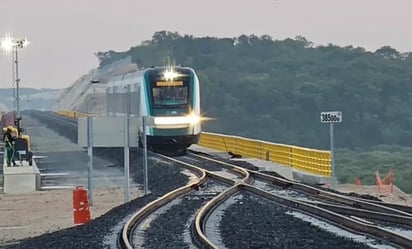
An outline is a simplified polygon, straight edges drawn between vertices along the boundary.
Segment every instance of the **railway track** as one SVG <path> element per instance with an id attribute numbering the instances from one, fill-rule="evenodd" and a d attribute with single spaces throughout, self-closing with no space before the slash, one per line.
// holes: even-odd
<path id="1" fill-rule="evenodd" d="M 259 188 L 272 192 L 276 194 L 301 200 L 310 203 L 328 203 L 342 206 L 343 205 L 358 210 L 368 210 L 372 212 L 377 212 L 390 214 L 402 217 L 406 220 L 410 220 L 412 214 L 404 211 L 409 209 L 410 207 L 395 205 L 386 205 L 382 202 L 370 201 L 357 198 L 353 198 L 319 189 L 315 188 L 311 186 L 295 182 L 282 178 L 265 174 L 255 171 L 247 169 L 247 170 L 254 180 L 253 184 Z M 210 160 L 222 165 L 222 167 L 231 168 L 235 169 L 241 167 L 240 166 L 210 158 L 193 154 L 192 155 L 205 160 Z"/>
<path id="2" fill-rule="evenodd" d="M 321 190 L 318 192 L 313 187 L 302 184 L 296 183 L 280 178 L 259 173 L 259 172 L 248 170 L 255 180 L 254 185 L 257 185 L 259 188 L 275 194 L 300 200 L 308 204 L 315 205 L 324 209 L 331 211 L 353 218 L 357 218 L 362 221 L 375 222 L 376 225 L 380 227 L 391 229 L 395 228 L 401 232 L 407 232 L 410 236 L 412 226 L 410 214 L 409 212 L 404 212 L 410 208 L 398 205 L 380 205 L 386 203 L 371 201 L 371 202 L 355 198 L 351 198 L 337 194 Z M 277 188 L 273 188 L 273 184 L 279 187 Z M 405 224 L 405 228 L 401 226 Z"/>
<path id="3" fill-rule="evenodd" d="M 209 200 L 223 192 L 226 187 L 236 183 L 240 179 L 241 181 L 246 180 L 250 177 L 248 173 L 245 170 L 233 173 L 230 178 L 228 172 L 221 171 L 220 174 L 205 170 L 188 163 L 164 156 L 161 157 L 179 164 L 196 175 L 198 179 L 183 187 L 169 193 L 146 206 L 140 210 L 127 222 L 122 231 L 121 237 L 119 237 L 119 245 L 123 248 L 131 248 L 142 247 L 141 241 L 145 241 L 141 239 L 144 228 L 143 224 L 145 220 L 150 221 L 154 217 L 160 216 L 155 211 L 161 207 L 166 209 L 172 200 L 176 203 L 183 203 L 189 200 L 200 200 L 197 204 L 203 204 L 205 200 Z M 182 214 L 182 212 L 184 205 L 179 209 Z M 185 233 L 188 234 L 193 234 L 193 231 Z M 210 179 L 214 179 L 213 183 Z M 163 227 L 166 224 L 162 223 Z"/>
<path id="4" fill-rule="evenodd" d="M 59 124 L 63 124 L 77 128 L 77 119 L 71 118 L 56 114 L 57 113 L 49 112 L 33 111 L 32 110 L 31 115 L 37 119 L 48 120 L 52 120 L 53 122 L 54 120 L 53 125 Z"/>
<path id="5" fill-rule="evenodd" d="M 173 163 L 186 164 L 185 168 L 196 175 L 196 180 L 190 184 L 171 192 L 141 208 L 129 221 L 121 234 L 128 234 L 123 242 L 126 249 L 128 243 L 135 241 L 148 241 L 136 247 L 151 248 L 152 241 L 148 237 L 152 228 L 137 235 L 132 235 L 135 229 L 143 231 L 141 224 L 149 224 L 144 219 L 151 220 L 150 227 L 157 223 L 163 226 L 168 219 L 173 223 L 179 223 L 182 229 L 170 237 L 170 242 L 174 240 L 189 248 L 205 247 L 209 248 L 242 247 L 239 243 L 264 244 L 273 234 L 264 231 L 279 231 L 276 235 L 284 241 L 310 241 L 314 238 L 305 238 L 305 234 L 313 234 L 312 227 L 306 232 L 298 232 L 284 236 L 284 231 L 275 229 L 279 229 L 279 220 L 293 220 L 293 229 L 304 227 L 307 222 L 303 222 L 301 217 L 306 216 L 310 219 L 317 219 L 331 226 L 340 227 L 353 231 L 357 234 L 365 234 L 383 240 L 383 244 L 393 244 L 395 248 L 399 247 L 412 248 L 411 242 L 408 237 L 397 233 L 387 228 L 395 224 L 402 224 L 409 230 L 410 223 L 411 209 L 406 207 L 394 205 L 388 205 L 373 201 L 347 197 L 283 179 L 275 179 L 269 176 L 227 164 L 208 164 L 202 169 L 204 163 L 199 163 L 200 160 L 190 156 L 178 158 L 182 161 Z M 318 230 L 315 237 L 325 241 L 329 246 L 339 240 L 339 248 L 365 248 L 354 246 L 354 244 L 343 247 L 342 241 L 330 235 Z M 249 202 L 254 202 L 251 207 L 261 206 L 251 217 L 250 211 L 233 216 L 233 211 Z M 238 223 L 235 227 L 242 227 L 234 240 L 228 230 L 234 230 L 231 226 L 242 220 L 251 226 Z M 176 213 L 181 212 L 183 217 L 170 215 L 169 211 L 155 213 L 163 207 L 167 208 L 167 204 Z M 185 209 L 181 208 L 190 205 L 198 198 L 202 200 L 197 202 L 197 206 Z M 263 182 L 270 187 L 264 190 L 255 182 Z M 158 233 L 159 229 L 153 229 L 151 232 L 161 238 L 166 238 Z M 286 195 L 277 194 L 278 189 L 290 192 Z M 275 211 L 279 211 L 274 225 L 272 216 Z M 171 226 L 162 234 L 166 234 L 174 230 L 175 226 Z M 204 173 L 195 173 L 194 168 L 189 168 L 189 164 Z M 307 199 L 297 198 L 293 194 L 301 195 Z M 261 224 L 269 224 L 271 226 L 261 228 Z M 177 239 L 181 234 L 185 234 L 181 240 Z M 221 188 L 216 188 L 216 184 L 222 184 Z M 249 234 L 254 234 L 253 238 L 247 238 Z M 183 205 L 173 205 L 174 201 Z M 290 216 L 300 216 L 299 220 Z M 272 212 L 263 214 L 267 209 Z M 261 222 L 253 223 L 256 218 Z M 258 235 L 267 235 L 260 239 Z M 305 248 L 318 248 L 316 247 L 305 246 Z M 221 214 L 215 215 L 221 209 Z M 204 181 L 200 181 L 204 174 Z M 203 161 L 210 160 L 204 157 Z M 238 235 L 242 234 L 241 240 Z"/>
<path id="6" fill-rule="evenodd" d="M 216 229 L 216 219 L 213 214 L 225 203 L 234 201 L 238 196 L 251 195 L 272 203 L 280 208 L 286 208 L 305 215 L 315 217 L 334 226 L 360 234 L 372 236 L 376 238 L 384 238 L 391 243 L 407 248 L 412 246 L 412 241 L 407 237 L 367 221 L 374 220 L 396 224 L 411 225 L 408 214 L 400 210 L 358 200 L 335 194 L 324 193 L 309 186 L 284 181 L 272 176 L 265 175 L 214 159 L 190 154 L 189 156 L 176 159 L 165 158 L 171 160 L 191 171 L 197 172 L 198 180 L 167 195 L 148 205 L 133 216 L 125 226 L 119 239 L 122 248 L 139 248 L 145 245 L 145 248 L 150 248 L 148 244 L 133 244 L 133 241 L 145 241 L 144 231 L 133 235 L 137 230 L 141 231 L 146 219 L 152 221 L 161 215 L 155 211 L 170 204 L 172 200 L 177 203 L 183 203 L 187 200 L 193 200 L 193 196 L 199 196 L 204 200 L 198 203 L 195 209 L 190 210 L 192 215 L 186 218 L 183 223 L 192 228 L 191 232 L 193 240 L 184 239 L 185 243 L 190 243 L 189 248 L 205 247 L 210 248 L 225 248 L 221 235 Z M 304 201 L 300 198 L 278 194 L 279 186 L 293 188 L 298 195 L 307 195 L 308 200 Z M 265 181 L 272 185 L 272 192 L 262 190 L 261 183 L 254 187 L 255 181 Z M 220 188 L 216 192 L 216 181 L 231 186 L 226 188 Z M 215 190 L 210 191 L 207 183 L 210 179 L 214 180 L 210 187 Z M 345 203 L 345 206 L 333 205 L 329 202 Z M 201 161 L 210 161 L 203 168 Z M 196 217 L 192 216 L 197 207 Z M 199 158 L 197 163 L 195 157 Z M 348 207 L 352 205 L 357 208 Z"/>
<path id="7" fill-rule="evenodd" d="M 77 143 L 77 119 L 62 116 L 52 112 L 31 111 L 31 116 L 39 121 L 43 123 L 48 127 L 59 133 L 60 135 L 64 136 L 72 141 L 72 142 Z"/>

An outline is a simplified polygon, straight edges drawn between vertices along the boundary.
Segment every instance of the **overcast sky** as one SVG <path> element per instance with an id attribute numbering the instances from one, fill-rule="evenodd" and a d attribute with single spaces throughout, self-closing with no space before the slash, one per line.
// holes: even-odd
<path id="1" fill-rule="evenodd" d="M 50 88 L 63 88 L 69 86 L 83 74 L 98 65 L 94 52 L 110 50 L 123 51 L 150 39 L 154 32 L 164 30 L 199 36 L 236 37 L 242 34 L 269 35 L 276 39 L 293 38 L 300 34 L 317 45 L 331 43 L 343 46 L 349 45 L 360 46 L 372 51 L 385 45 L 389 45 L 402 52 L 412 51 L 412 0 L 202 0 L 151 0 L 147 1 L 129 0 L 0 0 L 0 38 L 11 32 L 16 37 L 27 37 L 32 44 L 19 52 L 21 87 Z M 0 87 L 11 87 L 11 58 L 0 52 Z"/>

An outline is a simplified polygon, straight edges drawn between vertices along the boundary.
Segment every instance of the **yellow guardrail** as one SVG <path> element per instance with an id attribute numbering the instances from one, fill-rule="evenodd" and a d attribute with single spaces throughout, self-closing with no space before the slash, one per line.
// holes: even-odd
<path id="1" fill-rule="evenodd" d="M 296 146 L 273 143 L 234 136 L 225 135 L 213 133 L 202 132 L 198 144 L 205 147 L 241 155 L 244 157 L 250 157 L 269 161 L 292 167 L 297 170 L 303 171 L 318 175 L 327 176 L 331 176 L 331 155 L 330 151 L 313 149 Z"/>
<path id="2" fill-rule="evenodd" d="M 327 176 L 331 176 L 331 155 L 330 151 L 313 149 L 290 145 L 274 143 L 264 141 L 245 138 L 236 136 L 232 136 L 214 133 L 202 132 L 199 141 L 199 145 L 209 148 L 241 155 L 244 157 L 250 157 L 274 162 L 286 166 L 290 166 L 297 170 L 303 171 L 318 175 Z M 57 111 L 56 113 L 60 115 L 72 118 L 83 117 L 89 116 L 89 114 L 82 113 L 74 111 Z"/>

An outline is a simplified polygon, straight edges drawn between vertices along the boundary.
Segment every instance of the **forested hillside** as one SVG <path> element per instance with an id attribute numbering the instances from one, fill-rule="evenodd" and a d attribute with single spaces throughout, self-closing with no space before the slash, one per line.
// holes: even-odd
<path id="1" fill-rule="evenodd" d="M 320 112 L 327 110 L 343 110 L 343 123 L 336 126 L 337 147 L 364 147 L 380 144 L 394 144 L 412 146 L 412 57 L 412 53 L 401 54 L 391 47 L 384 47 L 374 52 L 366 52 L 363 48 L 343 47 L 332 45 L 315 47 L 312 43 L 301 37 L 279 41 L 267 36 L 257 37 L 252 35 L 221 39 L 208 37 L 200 38 L 162 31 L 155 33 L 152 39 L 132 48 L 126 52 L 97 52 L 101 65 L 109 63 L 114 60 L 130 55 L 133 61 L 140 66 L 163 65 L 169 61 L 190 66 L 197 70 L 201 83 L 202 110 L 207 116 L 217 118 L 203 127 L 209 131 L 221 132 L 291 144 L 327 148 L 329 131 L 327 126 L 320 124 Z"/>
<path id="2" fill-rule="evenodd" d="M 387 45 L 371 53 L 360 47 L 341 47 L 330 44 L 326 46 L 316 46 L 302 36 L 292 39 L 276 40 L 268 36 L 243 35 L 236 38 L 217 38 L 209 37 L 197 38 L 192 36 L 162 31 L 154 34 L 152 39 L 132 48 L 125 52 L 110 51 L 97 53 L 101 66 L 129 55 L 140 66 L 163 65 L 171 61 L 175 63 L 190 66 L 197 70 L 201 85 L 201 96 L 202 110 L 206 116 L 216 118 L 203 126 L 206 131 L 233 134 L 283 143 L 327 149 L 329 145 L 329 126 L 320 123 L 320 111 L 343 111 L 343 123 L 335 125 L 336 147 L 353 149 L 360 148 L 364 150 L 380 144 L 407 146 L 412 146 L 412 53 L 401 53 Z"/>

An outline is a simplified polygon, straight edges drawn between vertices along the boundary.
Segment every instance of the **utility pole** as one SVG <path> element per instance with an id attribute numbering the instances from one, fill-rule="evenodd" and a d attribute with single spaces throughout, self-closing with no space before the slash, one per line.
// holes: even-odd
<path id="1" fill-rule="evenodd" d="M 20 80 L 19 76 L 18 59 L 18 50 L 22 48 L 25 48 L 29 43 L 29 42 L 26 38 L 24 39 L 16 39 L 12 38 L 10 34 L 7 37 L 0 42 L 0 47 L 6 51 L 12 51 L 12 55 L 14 51 L 14 59 L 13 63 L 14 67 L 13 66 L 14 71 L 12 72 L 13 74 L 13 79 L 15 79 L 15 85 L 16 89 L 15 91 L 16 95 L 14 96 L 15 98 L 15 109 L 16 113 L 14 122 L 18 129 L 18 135 L 20 136 L 21 117 L 20 110 Z"/>

